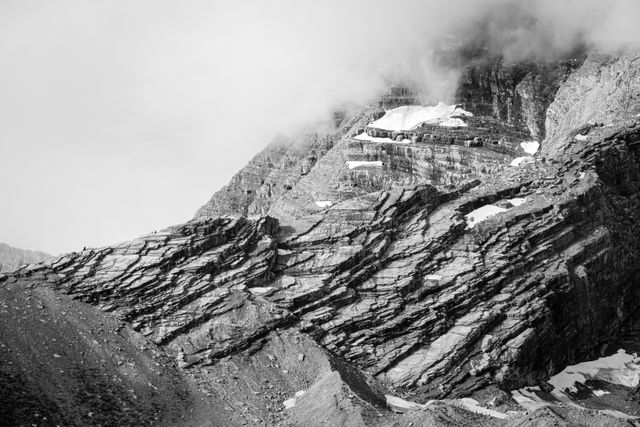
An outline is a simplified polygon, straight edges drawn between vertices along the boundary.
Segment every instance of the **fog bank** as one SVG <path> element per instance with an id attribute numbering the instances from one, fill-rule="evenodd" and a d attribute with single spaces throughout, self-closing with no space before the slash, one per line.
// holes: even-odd
<path id="1" fill-rule="evenodd" d="M 0 241 L 21 247 L 56 253 L 117 242 L 185 220 L 276 134 L 319 119 L 338 105 L 368 103 L 389 83 L 406 82 L 420 86 L 427 101 L 450 100 L 460 71 L 435 62 L 434 49 L 448 43 L 479 42 L 506 56 L 506 60 L 533 59 L 548 60 L 584 42 L 610 49 L 639 42 L 640 30 L 634 21 L 640 14 L 640 3 L 633 1 L 460 0 L 456 2 L 406 0 L 402 1 L 216 1 L 120 0 L 86 1 L 6 0 L 0 3 L 0 142 L 2 197 L 0 216 Z"/>

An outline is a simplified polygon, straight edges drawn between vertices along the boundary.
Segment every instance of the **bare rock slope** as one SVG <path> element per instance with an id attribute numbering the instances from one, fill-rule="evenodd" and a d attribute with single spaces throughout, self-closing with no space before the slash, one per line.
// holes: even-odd
<path id="1" fill-rule="evenodd" d="M 393 88 L 382 95 L 376 104 L 338 116 L 340 120 L 319 125 L 292 137 L 279 138 L 257 155 L 195 214 L 195 219 L 227 215 L 253 216 L 267 214 L 278 219 L 289 220 L 322 210 L 327 202 L 335 203 L 372 192 L 421 184 L 440 186 L 454 185 L 466 179 L 496 175 L 518 154 L 517 148 L 520 141 L 543 140 L 545 132 L 546 111 L 560 85 L 584 60 L 584 52 L 578 51 L 560 61 L 548 64 L 522 63 L 506 64 L 499 58 L 467 54 L 455 60 L 465 65 L 455 101 L 474 115 L 468 128 L 459 132 L 443 129 L 430 136 L 437 142 L 426 144 L 400 144 L 362 141 L 352 138 L 370 122 L 384 114 L 385 109 L 417 103 L 417 95 L 406 89 Z M 493 141 L 490 149 L 465 147 L 462 141 L 478 137 Z M 370 167 L 348 168 L 348 161 L 381 161 L 382 168 Z M 510 146 L 494 145 L 504 139 Z"/>
<path id="2" fill-rule="evenodd" d="M 5 271 L 12 271 L 25 264 L 29 264 L 41 262 L 53 258 L 52 256 L 40 251 L 31 251 L 12 247 L 4 243 L 0 243 L 0 272 Z"/>
<path id="3" fill-rule="evenodd" d="M 265 150 L 190 222 L 119 245 L 73 253 L 42 265 L 26 267 L 0 278 L 3 292 L 53 292 L 125 325 L 132 342 L 143 342 L 177 364 L 170 372 L 196 388 L 192 395 L 211 400 L 207 408 L 216 408 L 210 425 L 258 424 L 267 425 L 491 425 L 623 425 L 627 422 L 609 414 L 556 404 L 527 414 L 502 392 L 541 383 L 568 364 L 602 354 L 626 332 L 637 329 L 640 292 L 640 118 L 628 108 L 639 87 L 637 53 L 628 52 L 616 59 L 593 54 L 576 73 L 553 83 L 560 89 L 548 109 L 542 153 L 517 167 L 509 165 L 515 154 L 487 148 L 425 143 L 359 143 L 351 134 L 375 115 L 369 108 L 340 124 L 332 137 L 313 137 L 301 152 L 293 144 L 274 155 Z M 606 110 L 573 114 L 572 93 L 607 104 Z M 469 407 L 469 401 L 453 400 L 420 405 L 431 400 L 470 397 L 493 396 L 494 411 Z M 356 158 L 383 159 L 383 169 L 348 170 L 344 163 Z M 587 78 L 593 69 L 607 70 L 628 93 L 621 97 L 608 90 L 610 78 Z M 485 120 L 507 121 L 498 110 L 475 110 Z M 535 120 L 519 119 L 509 126 L 541 136 L 529 127 Z M 402 396 L 414 402 L 389 404 L 389 395 Z M 0 336 L 10 352 L 22 348 L 8 338 Z M 438 164 L 438 156 L 451 156 L 450 168 Z M 171 422 L 173 414 L 154 413 L 157 418 Z M 331 200 L 331 206 L 314 204 L 320 200 Z M 528 79 L 525 72 L 514 86 Z M 177 413 L 188 414 L 185 403 Z M 442 166 L 440 175 L 430 173 Z"/>

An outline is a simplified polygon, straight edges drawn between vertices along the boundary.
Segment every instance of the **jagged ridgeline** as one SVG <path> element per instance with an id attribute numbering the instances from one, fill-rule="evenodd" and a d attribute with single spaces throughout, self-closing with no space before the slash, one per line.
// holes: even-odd
<path id="1" fill-rule="evenodd" d="M 261 152 L 203 207 L 192 221 L 122 244 L 74 253 L 2 276 L 0 318 L 3 323 L 1 372 L 5 386 L 3 417 L 18 423 L 44 416 L 58 424 L 281 425 L 548 425 L 625 425 L 640 414 L 633 371 L 640 296 L 640 52 L 630 50 L 614 56 L 581 51 L 551 63 L 512 63 L 468 53 L 454 104 L 421 105 L 411 88 L 392 87 L 375 103 L 352 113 L 337 114 L 324 129 L 278 140 Z M 570 364 L 615 355 L 627 376 L 606 375 L 592 366 L 579 382 L 564 388 L 557 374 Z"/>
<path id="2" fill-rule="evenodd" d="M 43 252 L 37 251 L 30 251 L 12 247 L 4 243 L 0 243 L 0 271 L 11 271 L 16 269 L 23 265 L 37 263 L 52 258 L 52 256 Z"/>

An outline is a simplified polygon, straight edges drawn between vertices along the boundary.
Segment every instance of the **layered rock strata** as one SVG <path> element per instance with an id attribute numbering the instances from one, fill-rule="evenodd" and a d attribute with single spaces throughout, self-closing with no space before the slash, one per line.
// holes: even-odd
<path id="1" fill-rule="evenodd" d="M 365 123 L 369 109 L 346 121 L 341 132 L 308 172 L 302 175 L 295 160 L 271 171 L 242 171 L 237 177 L 257 186 L 266 172 L 291 180 L 291 189 L 278 195 L 240 200 L 235 187 L 229 187 L 229 197 L 216 196 L 196 220 L 119 245 L 74 253 L 42 265 L 26 267 L 0 278 L 0 285 L 9 289 L 51 288 L 99 308 L 151 341 L 187 371 L 199 377 L 201 386 L 224 395 L 225 390 L 209 381 L 234 365 L 244 363 L 235 395 L 249 398 L 255 389 L 252 371 L 261 361 L 273 367 L 273 381 L 279 381 L 282 394 L 303 386 L 310 393 L 290 415 L 273 415 L 270 423 L 339 419 L 341 424 L 375 425 L 376 418 L 401 425 L 411 417 L 393 421 L 380 393 L 402 394 L 422 403 L 431 398 L 460 397 L 497 387 L 508 390 L 539 383 L 568 364 L 602 354 L 640 320 L 636 308 L 640 300 L 640 117 L 629 109 L 638 86 L 636 53 L 629 52 L 617 60 L 595 55 L 562 86 L 550 108 L 542 154 L 517 167 L 510 166 L 511 156 L 476 147 L 444 147 L 440 145 L 378 144 L 351 140 L 348 133 Z M 626 64 L 617 84 L 627 87 L 628 98 L 608 89 L 611 80 L 589 78 L 594 62 L 605 68 Z M 571 93 L 598 99 L 607 109 L 574 116 Z M 311 353 L 318 358 L 310 377 L 299 372 L 289 384 L 288 371 L 298 372 L 290 351 L 281 348 L 306 348 L 296 358 L 302 364 Z M 219 209 L 257 214 L 252 218 L 232 216 L 207 217 Z M 579 419 L 570 409 L 553 413 L 562 419 Z M 332 390 L 338 401 L 327 401 L 319 390 Z M 348 162 L 364 162 L 364 166 L 351 168 Z M 567 123 L 553 118 L 566 113 Z M 581 123 L 583 116 L 599 122 Z M 359 404 L 349 403 L 354 392 Z M 441 165 L 447 173 L 433 173 Z M 277 344 L 284 339 L 295 343 Z"/>
<path id="2" fill-rule="evenodd" d="M 292 137 L 277 140 L 259 154 L 222 189 L 213 195 L 210 201 L 198 210 L 195 219 L 225 215 L 253 215 L 268 214 L 280 220 L 294 219 L 318 210 L 317 201 L 325 205 L 370 192 L 418 184 L 444 185 L 459 182 L 461 169 L 465 178 L 496 173 L 496 160 L 505 165 L 515 156 L 521 156 L 520 142 L 544 139 L 546 112 L 560 86 L 584 59 L 584 52 L 578 51 L 562 60 L 545 64 L 526 62 L 506 64 L 501 58 L 455 53 L 456 66 L 462 67 L 463 73 L 454 101 L 475 115 L 469 119 L 468 128 L 451 129 L 429 126 L 419 131 L 420 139 L 404 148 L 397 145 L 372 144 L 365 150 L 352 138 L 365 129 L 368 124 L 382 116 L 385 109 L 416 103 L 419 99 L 418 93 L 406 88 L 392 87 L 383 94 L 378 101 L 362 110 L 344 114 L 336 126 L 324 125 Z M 371 167 L 368 172 L 356 173 L 349 169 L 346 161 L 383 161 L 385 173 L 377 175 Z M 464 149 L 465 141 L 481 140 L 489 148 L 475 147 L 470 151 Z M 369 147 L 382 147 L 383 155 L 376 155 Z M 484 164 L 468 165 L 479 157 Z M 364 187 L 358 187 L 364 181 Z"/>

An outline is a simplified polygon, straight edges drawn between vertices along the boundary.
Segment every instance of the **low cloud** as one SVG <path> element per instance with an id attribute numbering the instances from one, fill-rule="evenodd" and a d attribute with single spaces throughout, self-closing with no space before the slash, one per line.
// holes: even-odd
<path id="1" fill-rule="evenodd" d="M 504 54 L 507 60 L 552 58 L 583 42 L 610 49 L 638 42 L 640 5 L 637 1 L 547 0 L 459 0 L 455 2 L 406 0 L 393 2 L 378 0 L 167 1 L 4 0 L 0 6 L 0 156 L 4 161 L 0 179 L 4 183 L 0 239 L 21 247 L 57 252 L 122 240 L 170 224 L 184 221 L 277 133 L 318 120 L 338 105 L 370 103 L 388 83 L 407 82 L 420 87 L 425 102 L 450 101 L 460 72 L 456 67 L 442 64 L 434 52 L 446 43 L 479 43 Z"/>

